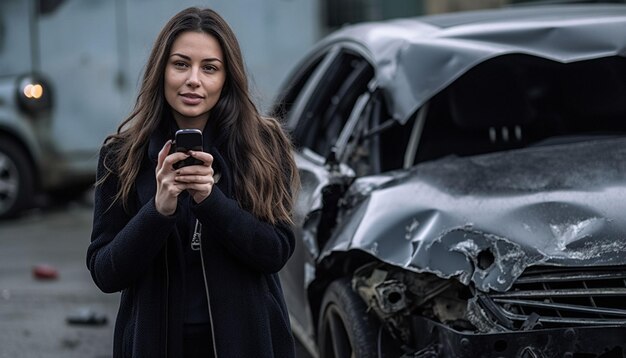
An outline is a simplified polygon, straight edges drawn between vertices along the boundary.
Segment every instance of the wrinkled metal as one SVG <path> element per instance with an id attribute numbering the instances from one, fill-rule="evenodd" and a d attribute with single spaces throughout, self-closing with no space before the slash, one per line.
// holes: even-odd
<path id="1" fill-rule="evenodd" d="M 311 113 L 307 105 L 316 103 L 310 98 L 331 69 L 324 68 L 343 58 L 344 52 L 364 57 L 374 67 L 375 78 L 368 85 L 373 104 L 385 104 L 380 118 L 371 117 L 356 104 L 336 148 L 338 154 L 322 158 L 305 149 L 295 153 L 304 189 L 298 200 L 295 220 L 299 245 L 284 287 L 297 294 L 289 307 L 299 316 L 293 321 L 305 325 L 307 337 L 315 339 L 316 310 L 329 282 L 339 277 L 351 275 L 353 288 L 399 343 L 418 349 L 404 357 L 477 357 L 486 351 L 506 357 L 562 356 L 575 352 L 597 354 L 622 347 L 623 321 L 617 308 L 580 303 L 577 312 L 596 310 L 591 318 L 572 317 L 559 321 L 531 310 L 513 310 L 512 305 L 542 305 L 556 312 L 573 309 L 571 303 L 538 298 L 529 303 L 506 294 L 523 291 L 514 285 L 556 266 L 562 271 L 599 274 L 623 270 L 626 247 L 626 139 L 578 136 L 579 143 L 555 143 L 573 139 L 557 131 L 559 141 L 543 141 L 526 148 L 462 158 L 452 156 L 434 160 L 427 156 L 414 167 L 361 178 L 334 162 L 342 160 L 352 134 L 364 142 L 394 125 L 405 124 L 416 114 L 414 128 L 422 128 L 421 119 L 435 120 L 449 111 L 427 112 L 428 108 L 457 105 L 448 112 L 464 112 L 459 98 L 474 88 L 467 78 L 484 76 L 501 79 L 485 62 L 501 56 L 500 65 L 512 54 L 532 56 L 533 61 L 567 63 L 626 55 L 626 5 L 566 6 L 458 13 L 356 25 L 335 32 L 320 43 L 299 69 L 298 76 L 309 79 L 289 118 L 288 128 L 294 128 Z M 511 107 L 511 111 L 475 112 L 457 125 L 480 130 L 495 144 L 500 128 L 504 143 L 514 136 L 522 145 L 522 127 L 531 116 L 539 123 L 548 112 L 515 117 L 517 110 L 538 111 L 526 101 L 517 107 L 483 92 L 485 101 L 472 107 L 498 105 Z M 528 86 L 523 89 L 528 96 L 550 89 L 562 101 L 570 98 L 559 88 Z M 359 115 L 372 120 L 372 129 L 360 134 L 352 121 Z M 518 94 L 506 92 L 514 81 L 502 79 L 502 87 L 493 88 L 493 92 L 504 91 L 514 100 Z M 619 98 L 624 83 L 616 80 L 607 91 Z M 607 116 L 623 117 L 623 107 L 609 108 Z M 589 292 L 624 293 L 610 285 Z M 405 155 L 402 168 L 411 167 L 418 157 Z M 457 83 L 458 78 L 482 63 L 484 72 L 473 71 Z M 421 150 L 420 135 L 412 137 L 417 144 L 406 151 Z M 575 98 L 580 101 L 596 91 L 592 87 Z M 545 294 L 566 292 L 545 285 Z M 590 70 L 577 86 L 595 77 Z M 605 312 L 618 318 L 602 321 Z M 590 103 L 603 108 L 597 96 Z M 610 75 L 623 73 L 621 65 Z M 382 272 L 370 271 L 372 263 Z M 466 102 L 473 104 L 474 98 L 465 96 Z M 554 135 L 546 131 L 540 139 Z M 598 87 L 607 79 L 598 78 Z"/>
<path id="2" fill-rule="evenodd" d="M 593 7 L 583 6 L 561 6 L 554 10 L 546 6 L 532 7 L 517 10 L 515 14 L 503 10 L 439 15 L 411 20 L 401 19 L 372 24 L 367 23 L 354 25 L 334 33 L 324 40 L 319 47 L 325 47 L 334 42 L 349 41 L 366 48 L 377 70 L 375 79 L 384 91 L 390 114 L 404 124 L 417 109 L 463 74 L 480 63 L 495 57 L 515 53 L 532 55 L 564 63 L 609 56 L 626 56 L 626 42 L 623 37 L 626 30 L 626 7 L 618 5 L 610 5 Z"/>
<path id="3" fill-rule="evenodd" d="M 414 319 L 414 327 L 419 327 L 415 334 L 417 351 L 403 356 L 403 358 L 414 357 L 448 357 L 463 358 L 486 357 L 509 357 L 522 358 L 543 357 L 548 358 L 585 356 L 586 357 L 621 357 L 623 353 L 621 348 L 626 327 L 617 325 L 598 327 L 576 327 L 528 331 L 523 334 L 516 332 L 495 332 L 487 334 L 478 334 L 456 331 L 445 325 L 417 316 Z M 423 352 L 434 352 L 430 355 L 424 355 Z"/>
<path id="4" fill-rule="evenodd" d="M 338 219 L 338 226 L 320 254 L 319 261 L 338 251 L 362 250 L 389 264 L 417 272 L 428 272 L 443 278 L 454 277 L 466 285 L 472 283 L 480 291 L 506 291 L 527 267 L 535 265 L 576 266 L 601 266 L 622 265 L 626 249 L 626 201 L 615 198 L 626 198 L 626 139 L 621 138 L 531 148 L 464 158 L 449 157 L 421 164 L 409 171 L 378 177 L 357 179 L 348 192 Z"/>

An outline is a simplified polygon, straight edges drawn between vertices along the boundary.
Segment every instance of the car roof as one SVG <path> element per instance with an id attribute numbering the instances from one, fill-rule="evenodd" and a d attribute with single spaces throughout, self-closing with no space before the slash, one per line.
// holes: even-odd
<path id="1" fill-rule="evenodd" d="M 404 123 L 417 109 L 467 71 L 488 59 L 509 54 L 526 54 L 564 63 L 613 56 L 626 56 L 626 5 L 608 5 L 586 4 L 582 5 L 547 5 L 452 13 L 356 24 L 347 26 L 334 32 L 321 41 L 316 48 L 327 47 L 340 42 L 357 44 L 375 67 L 377 85 L 384 91 L 390 112 L 395 119 Z"/>

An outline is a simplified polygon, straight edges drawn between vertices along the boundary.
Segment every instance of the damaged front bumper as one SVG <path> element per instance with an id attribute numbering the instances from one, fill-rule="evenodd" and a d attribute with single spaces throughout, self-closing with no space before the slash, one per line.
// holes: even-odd
<path id="1" fill-rule="evenodd" d="M 626 309 L 624 305 L 626 294 L 626 271 L 624 267 L 569 268 L 557 267 L 533 267 L 526 270 L 507 292 L 483 292 L 472 289 L 453 279 L 446 280 L 432 274 L 411 272 L 379 263 L 373 263 L 356 270 L 352 284 L 354 289 L 397 341 L 410 352 L 403 358 L 478 357 L 514 357 L 527 358 L 544 357 L 603 358 L 626 357 Z"/>
<path id="2" fill-rule="evenodd" d="M 402 357 L 404 358 L 449 357 L 464 358 L 500 357 L 515 358 L 561 358 L 565 357 L 606 358 L 623 357 L 626 352 L 626 326 L 604 326 L 582 327 L 556 328 L 524 331 L 489 333 L 465 333 L 457 331 L 443 324 L 415 315 L 412 319 L 414 346 L 417 350 Z"/>

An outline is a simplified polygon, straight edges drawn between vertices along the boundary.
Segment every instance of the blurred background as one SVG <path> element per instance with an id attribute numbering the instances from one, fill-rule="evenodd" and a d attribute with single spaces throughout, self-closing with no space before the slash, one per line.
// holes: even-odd
<path id="1" fill-rule="evenodd" d="M 98 150 L 103 141 L 129 113 L 134 102 L 144 63 L 159 30 L 170 17 L 187 6 L 208 6 L 219 12 L 232 26 L 242 47 L 254 96 L 260 109 L 265 113 L 286 75 L 312 46 L 324 36 L 345 24 L 419 15 L 520 5 L 518 0 L 230 0 L 211 1 L 127 0 L 0 0 L 0 357 L 110 357 L 113 325 L 119 296 L 100 293 L 91 281 L 84 260 L 91 230 L 92 190 Z M 556 1 L 537 1 L 533 3 L 552 3 Z"/>

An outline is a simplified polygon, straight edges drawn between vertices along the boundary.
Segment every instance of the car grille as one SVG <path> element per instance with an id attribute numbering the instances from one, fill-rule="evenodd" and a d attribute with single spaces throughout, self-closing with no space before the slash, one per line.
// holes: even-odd
<path id="1" fill-rule="evenodd" d="M 503 326 L 513 329 L 550 328 L 577 325 L 609 325 L 626 324 L 626 267 L 576 268 L 533 267 L 527 270 L 516 281 L 512 288 L 504 293 L 493 293 L 488 295 L 489 309 L 495 317 L 499 317 L 500 322 Z"/>

